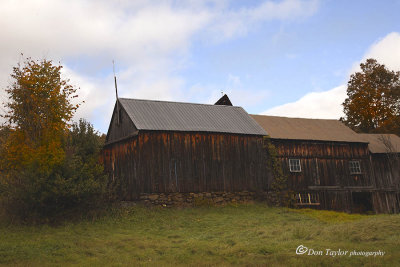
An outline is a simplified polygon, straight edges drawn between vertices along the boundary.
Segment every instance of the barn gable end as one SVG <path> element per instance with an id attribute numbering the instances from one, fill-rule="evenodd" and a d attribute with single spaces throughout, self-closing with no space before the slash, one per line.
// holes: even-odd
<path id="1" fill-rule="evenodd" d="M 137 134 L 137 128 L 134 124 L 124 108 L 120 103 L 116 103 L 113 112 L 106 138 L 106 144 L 112 143 L 127 137 Z"/>

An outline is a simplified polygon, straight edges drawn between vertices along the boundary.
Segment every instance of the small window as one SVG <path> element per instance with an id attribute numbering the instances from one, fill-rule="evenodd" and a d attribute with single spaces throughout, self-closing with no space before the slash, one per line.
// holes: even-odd
<path id="1" fill-rule="evenodd" d="M 300 159 L 289 159 L 289 166 L 290 172 L 301 172 L 301 168 Z"/>
<path id="2" fill-rule="evenodd" d="M 360 162 L 358 161 L 350 161 L 349 164 L 350 174 L 360 174 L 361 172 Z"/>
<path id="3" fill-rule="evenodd" d="M 318 193 L 299 193 L 295 195 L 296 203 L 296 205 L 320 205 L 320 202 Z"/>

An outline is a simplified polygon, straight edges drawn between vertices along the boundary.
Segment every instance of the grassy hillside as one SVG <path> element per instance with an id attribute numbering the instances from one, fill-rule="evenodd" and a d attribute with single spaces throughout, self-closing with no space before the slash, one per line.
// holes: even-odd
<path id="1" fill-rule="evenodd" d="M 289 210 L 281 208 L 270 208 L 260 204 L 221 207 L 175 208 L 148 208 L 137 206 L 115 210 L 100 219 L 75 223 L 67 223 L 61 226 L 0 226 L 0 265 L 46 266 L 55 265 L 185 265 L 255 265 L 296 266 L 319 266 L 323 265 L 352 266 L 360 265 L 373 266 L 400 266 L 400 215 L 352 215 L 326 211 L 304 210 Z M 296 255 L 296 248 L 301 245 L 326 253 L 326 249 L 340 250 L 376 251 L 380 250 L 385 252 L 385 256 L 320 256 Z"/>

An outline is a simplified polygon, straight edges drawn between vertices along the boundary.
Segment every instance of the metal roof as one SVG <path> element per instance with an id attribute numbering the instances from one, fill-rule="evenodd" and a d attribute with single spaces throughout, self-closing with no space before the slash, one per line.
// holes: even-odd
<path id="1" fill-rule="evenodd" d="M 233 106 L 210 105 L 174 102 L 145 100 L 119 98 L 119 101 L 139 131 L 140 130 L 153 130 L 176 131 L 203 132 L 216 132 L 242 134 L 255 135 L 267 135 L 266 131 L 241 107 Z"/>
<path id="2" fill-rule="evenodd" d="M 280 139 L 303 140 L 328 141 L 343 142 L 349 142 L 368 143 L 355 132 L 338 120 L 316 119 L 292 118 L 274 116 L 256 115 L 251 115 L 269 134 L 271 138 Z"/>
<path id="3" fill-rule="evenodd" d="M 365 141 L 369 142 L 369 143 L 368 147 L 371 153 L 400 153 L 400 137 L 394 134 L 359 134 Z"/>

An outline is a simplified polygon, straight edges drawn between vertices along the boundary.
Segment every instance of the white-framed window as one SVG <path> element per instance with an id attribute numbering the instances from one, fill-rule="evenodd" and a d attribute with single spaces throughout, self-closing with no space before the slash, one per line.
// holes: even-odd
<path id="1" fill-rule="evenodd" d="M 349 166 L 350 174 L 360 174 L 361 172 L 361 170 L 360 161 L 352 160 L 354 161 L 349 161 Z"/>
<path id="2" fill-rule="evenodd" d="M 301 172 L 301 166 L 300 159 L 289 159 L 289 166 L 290 172 Z"/>
<path id="3" fill-rule="evenodd" d="M 295 193 L 296 204 L 299 205 L 320 205 L 320 202 L 318 193 L 297 193 L 296 195 Z"/>

